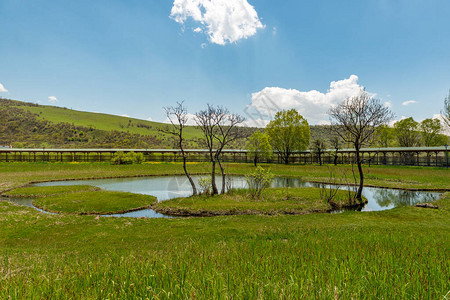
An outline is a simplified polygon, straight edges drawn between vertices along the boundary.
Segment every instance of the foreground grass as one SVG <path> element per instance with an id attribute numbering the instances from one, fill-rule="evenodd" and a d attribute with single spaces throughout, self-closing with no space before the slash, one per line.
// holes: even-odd
<path id="1" fill-rule="evenodd" d="M 335 215 L 319 214 L 300 216 L 235 216 L 208 218 L 162 219 L 95 218 L 87 216 L 44 215 L 29 209 L 0 201 L 0 271 L 0 298 L 96 298 L 141 298 L 172 299 L 189 298 L 210 299 L 243 298 L 247 299 L 288 298 L 342 299 L 361 298 L 409 299 L 414 298 L 439 299 L 448 294 L 450 270 L 449 211 L 445 209 L 431 210 L 409 207 L 380 212 L 366 213 L 349 212 Z M 450 203 L 449 194 L 441 202 Z"/>
<path id="2" fill-rule="evenodd" d="M 443 299 L 450 296 L 450 193 L 446 193 L 443 199 L 437 202 L 439 209 L 404 207 L 378 212 L 330 214 L 313 214 L 301 216 L 229 216 L 209 218 L 158 219 L 96 218 L 92 216 L 57 215 L 42 214 L 32 209 L 0 201 L 0 298 L 23 299 L 119 299 L 134 298 L 167 299 L 248 299 L 299 298 L 328 299 L 332 298 Z M 180 173 L 180 164 L 146 164 L 139 166 L 113 166 L 101 164 L 0 164 L 0 178 L 3 188 L 18 186 L 31 181 L 44 180 Z M 436 189 L 448 189 L 448 173 L 443 169 L 391 168 L 370 168 L 369 176 L 374 176 L 371 182 Z M 327 167 L 271 166 L 274 174 L 316 179 L 326 178 Z M 249 165 L 228 165 L 229 170 L 238 174 L 247 172 Z M 189 167 L 197 172 L 207 172 L 207 166 L 200 164 Z"/>
<path id="3" fill-rule="evenodd" d="M 282 188 L 271 188 L 263 191 L 262 196 L 258 199 L 254 199 L 249 195 L 247 190 L 233 190 L 224 195 L 208 196 L 210 195 L 201 195 L 184 198 L 179 198 L 160 202 L 154 205 L 154 209 L 158 212 L 171 215 L 188 216 L 207 216 L 255 214 L 275 215 L 278 214 L 292 214 L 296 215 L 301 214 L 321 212 L 327 212 L 337 208 L 351 206 L 355 204 L 352 197 L 350 198 L 347 191 L 338 191 L 332 203 L 322 200 L 319 188 L 292 188 L 288 189 Z"/>
<path id="4" fill-rule="evenodd" d="M 121 213 L 145 208 L 149 207 L 156 202 L 156 197 L 152 196 L 122 192 L 102 191 L 85 191 L 83 192 L 62 194 L 54 196 L 42 197 L 34 200 L 33 204 L 37 207 L 50 212 L 78 214 L 108 214 Z"/>

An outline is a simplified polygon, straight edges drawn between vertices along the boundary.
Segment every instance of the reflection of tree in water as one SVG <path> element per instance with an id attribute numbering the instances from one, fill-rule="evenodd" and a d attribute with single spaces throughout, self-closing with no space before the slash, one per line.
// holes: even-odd
<path id="1" fill-rule="evenodd" d="M 311 185 L 307 183 L 298 178 L 279 177 L 275 177 L 272 182 L 272 184 L 271 186 L 275 188 L 280 187 L 292 187 L 296 188 L 301 187 L 306 187 Z"/>
<path id="2" fill-rule="evenodd" d="M 422 192 L 397 190 L 379 189 L 374 192 L 373 197 L 380 207 L 386 207 L 392 205 L 395 207 L 404 206 L 409 206 L 414 205 L 418 203 L 429 202 L 434 201 L 438 196 L 434 193 Z"/>

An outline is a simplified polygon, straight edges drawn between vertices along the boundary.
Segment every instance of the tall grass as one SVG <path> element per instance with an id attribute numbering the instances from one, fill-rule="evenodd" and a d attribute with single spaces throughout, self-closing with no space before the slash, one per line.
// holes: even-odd
<path id="1" fill-rule="evenodd" d="M 18 299 L 29 298 L 53 298 L 57 299 L 72 298 L 133 298 L 182 299 L 186 298 L 215 299 L 237 298 L 241 299 L 308 298 L 321 299 L 340 298 L 344 299 L 357 298 L 411 299 L 415 298 L 434 299 L 442 298 L 450 289 L 449 279 L 450 272 L 448 240 L 443 239 L 442 234 L 429 232 L 414 236 L 403 230 L 388 230 L 383 234 L 376 228 L 356 226 L 352 228 L 298 230 L 293 232 L 280 231 L 256 235 L 251 238 L 231 238 L 207 240 L 191 239 L 161 251 L 146 249 L 123 251 L 93 249 L 62 253 L 58 251 L 42 252 L 30 251 L 20 252 L 2 251 L 0 265 L 3 276 L 0 280 L 0 297 L 5 298 L 12 296 Z"/>

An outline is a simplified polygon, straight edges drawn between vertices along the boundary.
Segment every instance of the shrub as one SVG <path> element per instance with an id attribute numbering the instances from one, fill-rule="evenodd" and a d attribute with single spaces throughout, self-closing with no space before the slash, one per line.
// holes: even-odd
<path id="1" fill-rule="evenodd" d="M 260 165 L 255 170 L 246 176 L 246 179 L 250 193 L 251 197 L 254 199 L 259 199 L 263 190 L 268 187 L 269 187 L 273 179 L 274 175 L 268 170 L 263 169 Z"/>
<path id="2" fill-rule="evenodd" d="M 207 177 L 201 177 L 198 182 L 200 191 L 200 194 L 210 194 L 212 189 L 212 183 L 211 178 Z"/>
<path id="3" fill-rule="evenodd" d="M 132 159 L 130 159 L 129 155 L 124 153 L 125 152 L 120 151 L 115 153 L 111 160 L 111 163 L 115 165 L 130 164 L 132 164 Z"/>
<path id="4" fill-rule="evenodd" d="M 134 153 L 133 162 L 137 164 L 142 164 L 144 160 L 144 156 L 143 153 Z M 133 153 L 132 151 L 131 153 Z"/>

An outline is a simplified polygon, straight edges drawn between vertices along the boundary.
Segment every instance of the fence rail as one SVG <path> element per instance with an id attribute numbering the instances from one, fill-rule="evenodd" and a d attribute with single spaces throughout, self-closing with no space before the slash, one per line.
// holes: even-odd
<path id="1" fill-rule="evenodd" d="M 0 150 L 0 162 L 109 162 L 114 155 L 119 151 L 127 153 L 128 152 L 143 153 L 144 157 L 144 161 L 177 162 L 182 161 L 181 152 L 176 149 L 44 149 L 24 149 L 4 148 Z M 448 148 L 444 147 L 397 148 L 369 148 L 361 149 L 361 154 L 365 164 L 382 165 L 402 165 L 448 167 L 449 165 Z M 320 163 L 329 164 L 349 164 L 355 161 L 355 149 L 343 149 L 337 150 L 327 149 L 320 153 L 308 150 L 295 152 L 290 159 L 290 163 L 303 164 L 316 164 Z M 222 160 L 226 162 L 252 162 L 248 151 L 244 150 L 239 150 L 231 149 L 222 151 Z M 188 161 L 195 162 L 199 162 L 208 161 L 208 150 L 198 149 L 185 150 L 188 156 Z M 265 163 L 282 163 L 280 157 L 275 153 L 273 158 L 261 162 Z"/>

